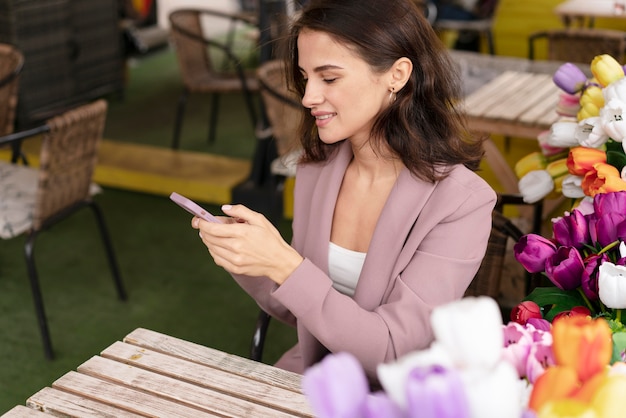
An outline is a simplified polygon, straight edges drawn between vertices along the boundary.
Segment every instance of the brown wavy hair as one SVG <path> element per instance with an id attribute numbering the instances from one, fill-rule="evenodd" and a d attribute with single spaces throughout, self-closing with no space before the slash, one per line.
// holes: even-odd
<path id="1" fill-rule="evenodd" d="M 375 73 L 385 73 L 400 57 L 407 57 L 414 64 L 408 83 L 397 93 L 397 99 L 377 116 L 372 132 L 373 147 L 380 152 L 386 144 L 416 177 L 432 182 L 445 177 L 453 165 L 462 164 L 476 172 L 484 153 L 482 139 L 474 138 L 468 132 L 464 118 L 458 107 L 462 97 L 461 83 L 457 65 L 453 62 L 446 49 L 422 13 L 411 0 L 312 0 L 292 25 L 285 45 L 288 86 L 302 98 L 305 92 L 306 83 L 299 69 L 297 42 L 300 32 L 305 29 L 323 32 L 352 50 L 370 66 Z M 314 118 L 305 108 L 299 133 L 304 151 L 302 162 L 323 162 L 333 154 L 339 144 L 324 144 L 319 137 Z"/>

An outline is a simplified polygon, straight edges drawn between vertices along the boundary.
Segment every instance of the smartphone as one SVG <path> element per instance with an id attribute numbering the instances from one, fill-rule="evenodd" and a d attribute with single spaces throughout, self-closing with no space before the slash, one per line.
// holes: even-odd
<path id="1" fill-rule="evenodd" d="M 201 207 L 191 200 L 175 192 L 171 192 L 170 199 L 176 203 L 184 209 L 193 215 L 210 222 L 223 223 L 210 213 Z"/>

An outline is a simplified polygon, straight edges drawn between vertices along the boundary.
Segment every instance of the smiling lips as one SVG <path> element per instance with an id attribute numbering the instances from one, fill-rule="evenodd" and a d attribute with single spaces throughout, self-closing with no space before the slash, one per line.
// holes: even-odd
<path id="1" fill-rule="evenodd" d="M 318 127 L 323 125 L 333 117 L 337 114 L 335 113 L 326 113 L 328 114 L 324 114 L 312 115 L 315 117 Z"/>

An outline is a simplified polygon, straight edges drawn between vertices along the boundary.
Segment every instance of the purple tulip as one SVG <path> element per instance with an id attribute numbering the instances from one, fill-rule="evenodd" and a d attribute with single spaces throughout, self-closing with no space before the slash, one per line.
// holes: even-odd
<path id="1" fill-rule="evenodd" d="M 369 392 L 369 386 L 364 372 L 360 364 L 353 355 L 346 353 L 339 353 L 326 356 L 321 362 L 307 369 L 302 379 L 302 388 L 310 403 L 316 417 L 325 418 L 360 418 L 365 405 L 367 396 Z"/>
<path id="2" fill-rule="evenodd" d="M 575 94 L 583 89 L 587 81 L 587 77 L 583 71 L 575 65 L 571 63 L 565 63 L 558 68 L 553 77 L 553 82 L 564 91 L 570 94 Z"/>
<path id="3" fill-rule="evenodd" d="M 602 255 L 592 254 L 584 260 L 585 266 L 581 279 L 581 286 L 584 293 L 589 300 L 594 301 L 599 300 L 598 289 L 598 270 L 600 265 L 604 262 L 610 260 L 606 253 L 600 254 Z"/>
<path id="4" fill-rule="evenodd" d="M 447 369 L 441 366 L 434 365 L 429 367 L 417 367 L 409 373 L 406 387 L 408 404 L 407 418 L 470 418 L 469 403 L 466 396 L 461 378 L 457 371 L 453 369 Z"/>
<path id="5" fill-rule="evenodd" d="M 617 191 L 619 192 L 602 193 L 596 194 L 593 200 L 594 210 L 597 216 L 599 217 L 606 213 L 626 213 L 626 191 Z"/>
<path id="6" fill-rule="evenodd" d="M 551 329 L 551 323 L 548 321 L 544 319 L 535 318 L 531 318 L 527 321 L 527 325 L 530 325 L 534 327 L 536 331 L 541 332 L 549 332 Z"/>
<path id="7" fill-rule="evenodd" d="M 555 254 L 546 260 L 545 271 L 546 275 L 554 285 L 563 290 L 571 290 L 576 288 L 581 285 L 582 274 L 584 270 L 584 264 L 581 256 L 577 249 L 570 247 L 559 247 Z"/>
<path id="8" fill-rule="evenodd" d="M 362 414 L 362 418 L 378 418 L 382 417 L 395 418 L 404 418 L 405 415 L 398 405 L 397 405 L 383 392 L 377 392 L 367 396 L 365 406 Z"/>
<path id="9" fill-rule="evenodd" d="M 612 212 L 608 212 L 598 216 L 597 215 L 593 225 L 595 229 L 595 235 L 596 241 L 603 247 L 608 245 L 619 239 L 624 241 L 626 238 L 626 213 Z"/>
<path id="10" fill-rule="evenodd" d="M 587 220 L 583 213 L 576 209 L 574 209 L 570 214 L 560 218 L 553 223 L 553 230 L 554 238 L 559 245 L 568 247 L 571 246 L 581 250 L 584 246 L 584 245 L 589 243 L 590 238 Z"/>
<path id="11" fill-rule="evenodd" d="M 556 253 L 556 245 L 551 241 L 537 234 L 526 234 L 514 246 L 515 259 L 530 273 L 537 273 L 545 271 L 545 264 L 547 259 Z"/>

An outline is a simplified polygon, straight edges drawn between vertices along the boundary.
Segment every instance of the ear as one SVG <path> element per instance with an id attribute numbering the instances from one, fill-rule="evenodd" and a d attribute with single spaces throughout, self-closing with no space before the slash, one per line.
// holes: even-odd
<path id="1" fill-rule="evenodd" d="M 405 57 L 401 57 L 394 63 L 388 72 L 390 77 L 389 82 L 389 90 L 393 90 L 396 93 L 404 87 L 411 75 L 413 67 L 411 60 Z"/>

